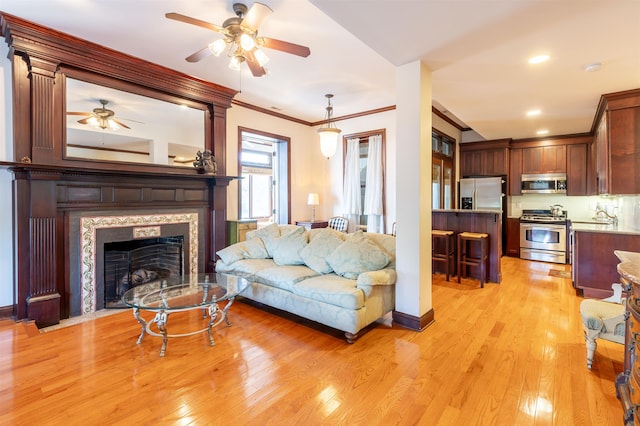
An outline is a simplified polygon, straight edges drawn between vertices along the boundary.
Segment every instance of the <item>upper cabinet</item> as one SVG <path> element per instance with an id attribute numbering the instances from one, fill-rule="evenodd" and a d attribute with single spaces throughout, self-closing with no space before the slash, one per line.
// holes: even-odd
<path id="1" fill-rule="evenodd" d="M 460 177 L 479 176 L 493 176 L 508 175 L 509 171 L 509 147 L 510 139 L 503 139 L 499 140 L 487 141 L 460 144 Z"/>
<path id="2" fill-rule="evenodd" d="M 566 145 L 555 145 L 553 146 L 544 146 L 528 148 L 523 148 L 523 173 L 527 174 L 532 173 L 567 173 L 567 154 Z"/>
<path id="3" fill-rule="evenodd" d="M 598 193 L 603 194 L 640 194 L 640 89 L 608 94 L 602 96 L 597 110 L 594 128 L 596 150 L 596 177 Z"/>

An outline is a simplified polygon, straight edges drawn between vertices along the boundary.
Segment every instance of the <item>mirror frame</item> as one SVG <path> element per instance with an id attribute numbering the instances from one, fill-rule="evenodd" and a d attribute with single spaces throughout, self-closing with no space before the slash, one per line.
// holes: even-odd
<path id="1" fill-rule="evenodd" d="M 144 171 L 183 175 L 196 174 L 197 170 L 179 166 L 118 162 L 65 157 L 66 123 L 66 76 L 115 89 L 174 103 L 178 100 L 192 107 L 205 110 L 205 135 L 204 148 L 211 150 L 218 164 L 218 175 L 226 175 L 226 111 L 237 91 L 184 74 L 179 72 L 19 18 L 8 14 L 2 14 L 0 22 L 3 34 L 9 46 L 13 68 L 14 156 L 16 162 L 116 171 Z"/>

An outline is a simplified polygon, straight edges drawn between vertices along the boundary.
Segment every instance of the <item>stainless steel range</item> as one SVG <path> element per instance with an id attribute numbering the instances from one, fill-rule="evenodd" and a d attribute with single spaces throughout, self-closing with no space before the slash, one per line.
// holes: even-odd
<path id="1" fill-rule="evenodd" d="M 523 210 L 520 220 L 520 257 L 525 259 L 542 261 L 565 264 L 567 261 L 567 212 L 561 209 L 562 206 L 555 205 L 548 210 Z"/>

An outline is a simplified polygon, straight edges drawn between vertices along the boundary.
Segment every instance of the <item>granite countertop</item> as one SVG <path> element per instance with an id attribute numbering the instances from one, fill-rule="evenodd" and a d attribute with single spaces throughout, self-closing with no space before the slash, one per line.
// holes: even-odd
<path id="1" fill-rule="evenodd" d="M 623 262 L 617 265 L 617 270 L 620 275 L 624 278 L 635 283 L 640 283 L 640 253 L 616 250 L 614 254 Z"/>
<path id="2" fill-rule="evenodd" d="M 480 210 L 458 209 L 433 209 L 432 212 L 437 213 L 457 213 L 476 214 L 480 213 L 497 214 L 503 213 L 499 210 Z"/>
<path id="3" fill-rule="evenodd" d="M 640 235 L 640 229 L 620 224 L 616 225 L 607 223 L 599 223 L 594 221 L 588 222 L 583 222 L 579 220 L 575 220 L 571 219 L 571 227 L 572 231 L 589 232 L 614 233 L 619 234 Z"/>

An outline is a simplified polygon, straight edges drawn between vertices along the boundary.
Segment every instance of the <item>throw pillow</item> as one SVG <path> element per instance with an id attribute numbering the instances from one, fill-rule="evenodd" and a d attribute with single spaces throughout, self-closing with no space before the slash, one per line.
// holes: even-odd
<path id="1" fill-rule="evenodd" d="M 328 228 L 318 230 L 310 240 L 309 244 L 299 253 L 306 265 L 315 271 L 321 274 L 327 274 L 334 271 L 325 259 L 339 246 L 344 242 L 344 233 L 338 232 Z"/>
<path id="2" fill-rule="evenodd" d="M 337 274 L 350 279 L 357 279 L 360 273 L 382 269 L 389 263 L 391 257 L 386 251 L 364 236 L 362 230 L 350 235 L 350 236 L 327 257 L 326 261 Z"/>
<path id="3" fill-rule="evenodd" d="M 299 229 L 277 238 L 272 239 L 268 246 L 269 252 L 272 256 L 274 261 L 277 265 L 300 265 L 304 263 L 300 255 L 300 253 L 308 243 L 307 238 L 306 229 L 300 226 Z"/>
<path id="4" fill-rule="evenodd" d="M 228 265 L 242 259 L 262 259 L 270 257 L 261 238 L 255 238 L 255 239 L 244 241 L 234 244 L 216 252 L 223 262 Z"/>
<path id="5" fill-rule="evenodd" d="M 258 238 L 262 239 L 270 257 L 274 257 L 270 246 L 273 239 L 280 237 L 280 229 L 278 224 L 274 223 L 258 230 L 247 233 L 247 239 L 252 240 Z"/>

